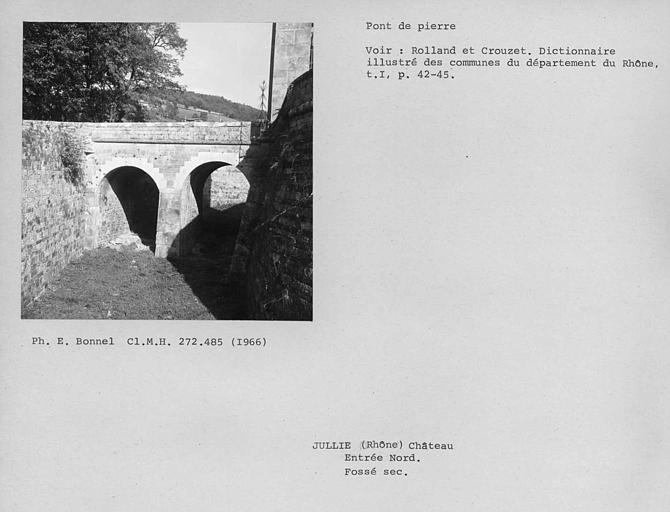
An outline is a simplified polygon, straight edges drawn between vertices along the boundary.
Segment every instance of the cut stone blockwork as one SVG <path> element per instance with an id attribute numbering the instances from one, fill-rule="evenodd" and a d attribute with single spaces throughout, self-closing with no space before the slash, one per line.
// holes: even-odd
<path id="1" fill-rule="evenodd" d="M 273 58 L 272 93 L 271 100 L 272 110 L 270 119 L 275 120 L 288 90 L 294 80 L 312 68 L 313 34 L 313 23 L 276 23 L 275 28 L 276 32 Z"/>
<path id="2" fill-rule="evenodd" d="M 66 152 L 72 131 L 60 123 L 24 123 L 23 132 L 22 176 L 23 192 L 21 225 L 22 239 L 21 263 L 22 267 L 22 304 L 26 304 L 42 292 L 45 288 L 73 258 L 83 253 L 88 212 L 87 201 L 80 178 L 69 168 L 65 167 L 62 157 Z"/>

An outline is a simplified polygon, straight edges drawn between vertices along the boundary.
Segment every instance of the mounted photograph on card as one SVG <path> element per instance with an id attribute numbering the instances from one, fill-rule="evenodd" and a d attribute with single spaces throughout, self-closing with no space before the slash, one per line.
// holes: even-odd
<path id="1" fill-rule="evenodd" d="M 195 23 L 23 22 L 23 66 L 21 286 L 21 318 L 30 319 L 312 320 L 312 101 L 313 23 Z"/>

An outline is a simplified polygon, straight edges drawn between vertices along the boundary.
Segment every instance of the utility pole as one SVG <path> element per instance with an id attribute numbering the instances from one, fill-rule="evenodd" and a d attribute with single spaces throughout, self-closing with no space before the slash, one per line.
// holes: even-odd
<path id="1" fill-rule="evenodd" d="M 275 46 L 276 32 L 276 22 L 272 22 L 272 27 L 271 46 L 270 61 L 269 84 L 268 96 L 268 100 L 267 119 L 270 123 L 272 112 L 272 103 L 273 85 L 274 63 Z"/>
<path id="2" fill-rule="evenodd" d="M 261 110 L 263 114 L 261 114 L 261 120 L 263 117 L 267 117 L 265 114 L 265 95 L 266 83 L 264 79 L 263 81 L 259 86 L 261 93 L 259 100 L 260 101 L 259 110 Z"/>

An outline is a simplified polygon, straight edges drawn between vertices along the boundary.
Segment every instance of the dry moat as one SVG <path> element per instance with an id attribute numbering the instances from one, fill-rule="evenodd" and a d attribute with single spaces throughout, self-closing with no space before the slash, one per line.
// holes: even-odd
<path id="1" fill-rule="evenodd" d="M 246 318 L 242 288 L 227 283 L 227 275 L 235 244 L 236 232 L 218 225 L 215 218 L 208 218 L 193 250 L 189 255 L 167 259 L 155 257 L 148 247 L 129 237 L 119 243 L 86 252 L 67 266 L 57 280 L 50 284 L 45 292 L 24 311 L 24 318 L 81 319 L 180 319 L 197 320 Z M 151 240 L 145 240 L 146 245 L 151 246 Z"/>

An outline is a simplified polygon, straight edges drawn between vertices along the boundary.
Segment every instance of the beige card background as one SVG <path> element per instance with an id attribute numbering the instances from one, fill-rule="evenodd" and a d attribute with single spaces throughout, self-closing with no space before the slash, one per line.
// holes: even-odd
<path id="1" fill-rule="evenodd" d="M 670 10 L 666 2 L 380 2 L 201 1 L 122 1 L 95 3 L 71 0 L 65 3 L 14 1 L 0 6 L 2 55 L 3 243 L 0 360 L 0 510 L 23 511 L 669 511 L 670 345 Z M 20 208 L 21 20 L 88 21 L 311 21 L 315 22 L 314 155 L 314 322 L 19 321 Z M 365 45 L 380 45 L 535 46 L 539 44 L 613 47 L 620 57 L 648 58 L 660 64 L 656 70 L 465 70 L 449 81 L 364 80 Z M 366 439 L 451 442 L 454 451 L 427 454 L 402 477 L 344 477 L 343 453 L 312 450 L 314 441 Z M 119 345 L 113 349 L 56 351 L 32 347 L 31 336 L 59 336 L 266 336 L 269 345 L 263 350 L 143 350 Z M 365 30 L 365 21 L 397 22 L 456 22 L 454 34 L 372 33 Z"/>

